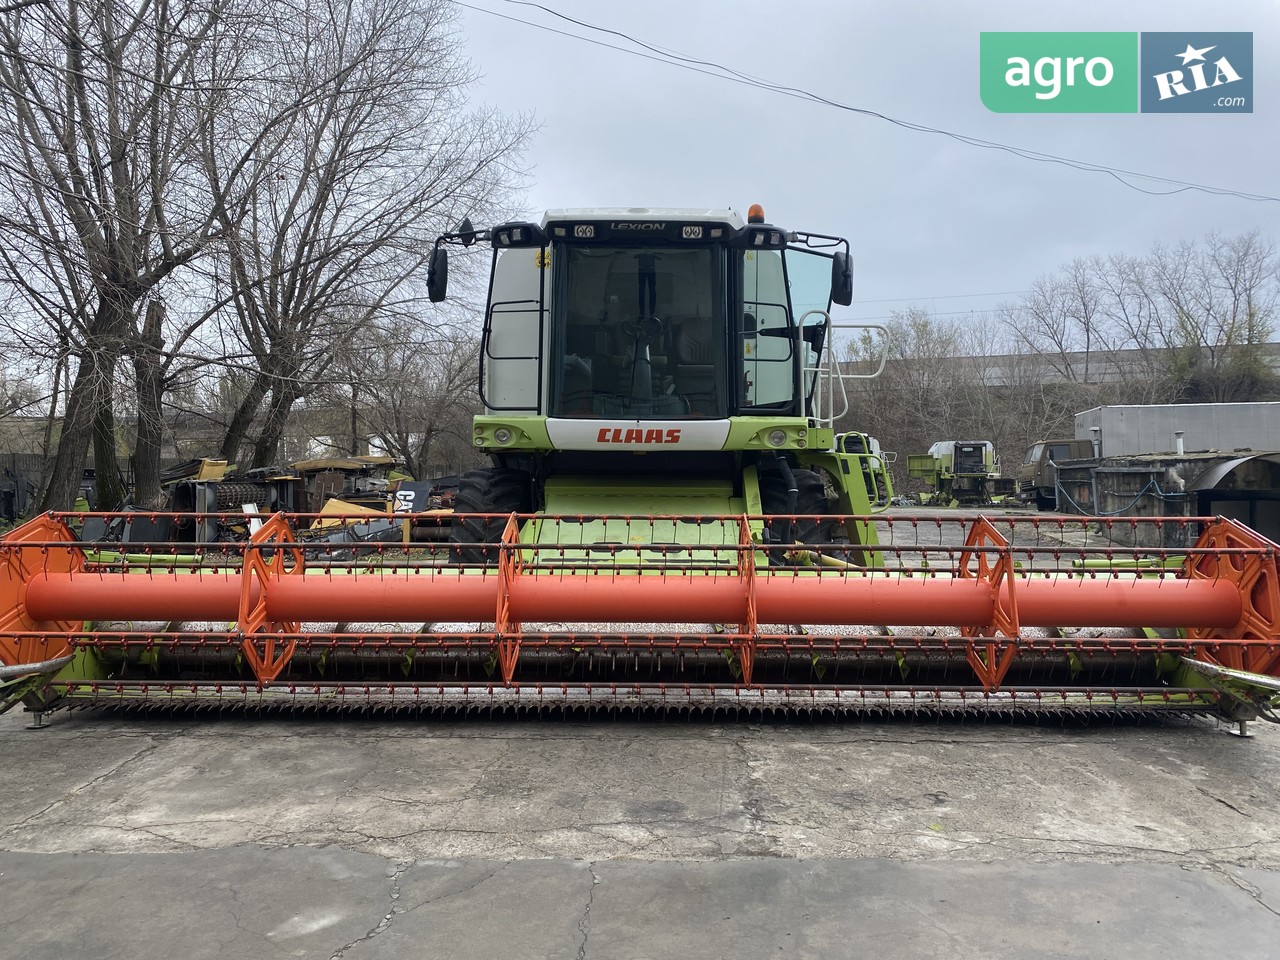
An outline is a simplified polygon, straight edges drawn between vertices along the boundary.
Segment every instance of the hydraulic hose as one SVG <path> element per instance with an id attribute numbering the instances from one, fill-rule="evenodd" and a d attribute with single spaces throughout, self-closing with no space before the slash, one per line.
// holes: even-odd
<path id="1" fill-rule="evenodd" d="M 783 543 L 789 545 L 793 543 L 794 516 L 798 503 L 798 487 L 794 474 L 786 457 L 780 452 L 775 454 L 775 459 L 781 474 L 787 486 L 786 512 L 787 516 L 781 525 L 781 529 L 778 540 Z"/>

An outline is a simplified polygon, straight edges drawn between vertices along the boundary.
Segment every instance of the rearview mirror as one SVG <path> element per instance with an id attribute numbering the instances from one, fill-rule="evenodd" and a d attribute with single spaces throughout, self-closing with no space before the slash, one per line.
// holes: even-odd
<path id="1" fill-rule="evenodd" d="M 434 303 L 441 302 L 446 298 L 448 281 L 448 258 L 446 249 L 437 245 L 432 255 L 427 274 L 427 288 L 430 301 Z"/>
<path id="2" fill-rule="evenodd" d="M 836 304 L 847 306 L 851 304 L 853 296 L 853 276 L 851 256 L 846 251 L 837 251 L 833 256 L 832 260 L 831 301 Z"/>

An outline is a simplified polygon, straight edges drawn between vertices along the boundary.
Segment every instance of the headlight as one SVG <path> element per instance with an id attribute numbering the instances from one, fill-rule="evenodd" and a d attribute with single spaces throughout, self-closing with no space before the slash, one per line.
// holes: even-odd
<path id="1" fill-rule="evenodd" d="M 496 442 L 503 445 L 510 443 L 512 439 L 512 434 L 510 430 L 504 427 L 500 427 L 495 430 L 493 435 Z"/>
<path id="2" fill-rule="evenodd" d="M 774 429 L 767 435 L 767 442 L 774 447 L 781 447 L 786 441 L 787 437 L 786 432 L 782 429 Z"/>

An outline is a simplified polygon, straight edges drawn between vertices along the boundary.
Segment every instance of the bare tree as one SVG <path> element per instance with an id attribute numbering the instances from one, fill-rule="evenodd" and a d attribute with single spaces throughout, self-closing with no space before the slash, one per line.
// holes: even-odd
<path id="1" fill-rule="evenodd" d="M 4 351 L 0 355 L 0 420 L 13 415 L 29 413 L 43 406 L 49 397 L 40 390 L 46 380 L 38 372 L 40 350 L 32 348 L 32 340 L 26 329 L 11 320 L 16 305 L 20 311 L 21 305 L 13 291 L 0 286 L 0 325 L 11 333 Z"/>
<path id="2" fill-rule="evenodd" d="M 1015 352 L 1016 340 L 1010 337 L 1007 328 L 995 316 L 977 315 L 964 324 L 958 335 L 958 345 L 962 356 L 957 358 L 957 388 L 949 422 L 937 425 L 948 429 L 935 439 L 989 440 L 1002 456 L 1023 452 L 1028 433 L 1036 430 L 1036 419 L 1040 411 L 1040 385 L 1046 375 L 1053 376 L 1047 365 L 1035 355 Z"/>
<path id="3" fill-rule="evenodd" d="M 840 426 L 877 435 L 885 450 L 896 450 L 901 455 L 924 452 L 937 440 L 991 440 L 1002 458 L 1018 457 L 1032 441 L 1073 429 L 1073 414 L 1106 398 L 1106 386 L 1064 379 L 1059 356 L 1030 351 L 996 316 L 976 316 L 962 323 L 941 322 L 917 308 L 896 315 L 888 325 L 891 331 L 890 359 L 881 378 L 854 382 L 854 411 Z M 872 346 L 868 344 L 855 344 L 846 355 L 846 363 L 863 364 Z"/>
<path id="4" fill-rule="evenodd" d="M 1000 308 L 1000 324 L 983 316 L 962 324 L 943 324 L 917 308 L 895 315 L 890 323 L 892 348 L 883 377 L 853 384 L 854 411 L 840 426 L 875 433 L 886 449 L 920 453 L 937 439 L 983 439 L 993 441 L 1003 456 L 1018 455 L 1033 441 L 1074 433 L 1074 414 L 1106 403 L 1166 403 L 1181 400 L 1260 400 L 1280 396 L 1280 381 L 1260 347 L 1272 338 L 1280 302 L 1280 261 L 1272 244 L 1254 233 L 1156 248 L 1148 255 L 1081 258 L 1037 279 L 1020 302 Z M 872 351 L 870 341 L 851 343 L 844 362 L 864 366 Z"/>
<path id="5" fill-rule="evenodd" d="M 1109 345 L 1103 324 L 1102 295 L 1096 281 L 1100 261 L 1077 259 L 1054 274 L 1044 275 L 1034 281 L 1030 290 L 1017 306 L 1005 309 L 1005 321 L 1018 339 L 1033 352 L 1043 355 L 1063 381 L 1089 383 L 1099 379 L 1096 358 L 1100 350 L 1104 355 Z"/>
<path id="6" fill-rule="evenodd" d="M 17 414 L 24 413 L 41 404 L 43 399 L 31 382 L 23 378 L 11 379 L 7 371 L 0 371 L 0 419 Z"/>
<path id="7" fill-rule="evenodd" d="M 1166 303 L 1168 319 L 1162 333 L 1173 362 L 1175 375 L 1185 380 L 1188 399 L 1216 402 L 1261 399 L 1277 390 L 1276 376 L 1264 364 L 1256 347 L 1271 340 L 1280 296 L 1280 263 L 1274 245 L 1255 232 L 1229 238 L 1210 234 L 1203 247 L 1187 242 L 1172 248 L 1157 246 L 1148 259 L 1156 293 Z"/>
<path id="8" fill-rule="evenodd" d="M 477 387 L 479 352 L 478 338 L 466 329 L 435 328 L 424 338 L 420 324 L 409 319 L 365 343 L 348 357 L 349 391 L 346 397 L 352 414 L 352 439 L 371 437 L 381 449 L 401 458 L 412 476 L 423 478 L 468 464 L 477 459 L 471 444 L 471 418 L 480 408 Z"/>
<path id="9" fill-rule="evenodd" d="M 1077 260 L 1036 280 L 1030 293 L 1006 313 L 1006 319 L 1026 348 L 1044 357 L 1062 381 L 1097 384 L 1099 397 L 1109 402 L 1171 402 L 1181 399 L 1206 400 L 1259 399 L 1275 391 L 1276 382 L 1257 347 L 1272 337 L 1280 289 L 1275 248 L 1255 232 L 1232 238 L 1209 236 L 1202 244 L 1186 241 L 1173 246 L 1158 245 L 1145 257 L 1118 255 Z"/>
<path id="10" fill-rule="evenodd" d="M 0 175 L 4 200 L 0 212 L 0 270 L 5 281 L 23 291 L 28 307 L 72 360 L 71 383 L 44 506 L 68 507 L 74 499 L 91 437 L 98 469 L 100 504 L 110 506 L 122 498 L 115 468 L 116 446 L 113 394 L 118 362 L 137 334 L 138 305 L 166 278 L 198 255 L 213 235 L 208 207 L 191 202 L 197 191 L 191 138 L 193 93 L 209 82 L 202 54 L 210 38 L 230 22 L 230 0 L 164 0 L 133 5 L 113 0 L 59 0 L 0 15 L 0 95 L 10 119 L 0 136 Z"/>
<path id="11" fill-rule="evenodd" d="M 851 412 L 840 427 L 869 432 L 880 440 L 884 449 L 906 454 L 924 452 L 935 440 L 947 438 L 955 423 L 959 400 L 968 386 L 971 369 L 963 360 L 961 328 L 938 320 L 921 308 L 914 307 L 892 314 L 887 325 L 887 360 L 884 372 L 878 379 L 852 381 Z M 845 361 L 856 365 L 883 348 L 868 337 L 850 344 Z"/>
<path id="12" fill-rule="evenodd" d="M 253 373 L 225 434 L 221 456 L 236 460 L 255 422 L 259 422 L 252 463 L 265 466 L 273 460 L 292 406 L 329 379 L 336 360 L 381 316 L 412 310 L 420 297 L 417 283 L 433 236 L 465 214 L 492 216 L 518 175 L 515 166 L 529 123 L 490 111 L 467 111 L 462 91 L 474 77 L 451 31 L 456 9 L 442 0 L 302 0 L 273 21 L 277 47 L 279 97 L 300 98 L 319 68 L 336 80 L 315 94 L 293 122 L 259 145 L 252 165 L 241 173 L 250 183 L 242 190 L 224 172 L 226 154 L 238 155 L 237 131 L 256 128 L 255 112 L 273 104 L 243 103 L 207 128 L 205 150 L 211 180 L 234 198 L 218 210 L 226 242 L 217 280 L 227 288 L 235 310 L 238 340 Z"/>
<path id="13" fill-rule="evenodd" d="M 1146 258 L 1117 254 L 1096 262 L 1096 280 L 1103 302 L 1102 310 L 1111 329 L 1115 351 L 1110 373 L 1118 380 L 1116 394 L 1120 402 L 1133 403 L 1171 402 L 1179 397 L 1182 387 L 1169 362 L 1168 343 L 1164 333 L 1168 308 L 1156 291 L 1149 262 Z"/>

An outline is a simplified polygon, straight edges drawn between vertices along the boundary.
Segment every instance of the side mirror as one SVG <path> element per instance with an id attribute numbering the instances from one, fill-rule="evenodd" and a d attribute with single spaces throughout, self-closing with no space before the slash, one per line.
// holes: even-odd
<path id="1" fill-rule="evenodd" d="M 429 300 L 434 303 L 442 302 L 446 297 L 448 281 L 448 257 L 446 249 L 437 245 L 432 255 L 427 274 L 427 287 Z"/>
<path id="2" fill-rule="evenodd" d="M 474 244 L 477 239 L 477 233 L 472 224 L 469 218 L 464 218 L 458 228 L 458 233 L 460 237 L 462 245 L 468 247 Z"/>
<path id="3" fill-rule="evenodd" d="M 846 307 L 851 304 L 853 297 L 853 278 L 852 261 L 850 255 L 844 251 L 838 251 L 833 255 L 832 264 L 831 297 L 832 302 Z"/>

